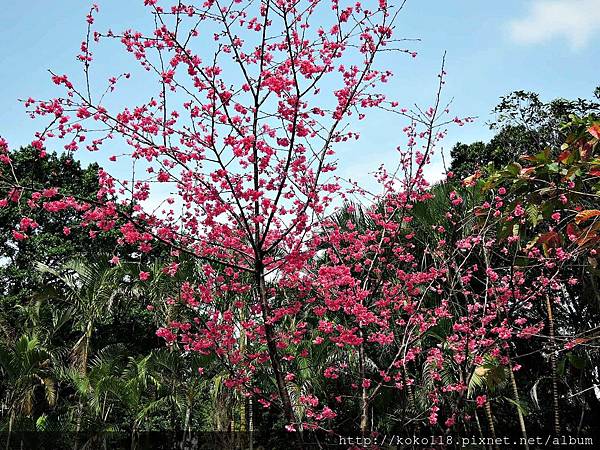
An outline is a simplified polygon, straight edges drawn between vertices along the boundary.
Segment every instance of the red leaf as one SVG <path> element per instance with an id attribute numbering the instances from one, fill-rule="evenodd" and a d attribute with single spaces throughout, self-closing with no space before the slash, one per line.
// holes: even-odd
<path id="1" fill-rule="evenodd" d="M 567 150 L 566 150 L 561 153 L 560 154 L 558 157 L 559 162 L 565 164 L 570 156 L 571 156 L 571 152 Z"/>
<path id="2" fill-rule="evenodd" d="M 468 177 L 463 180 L 463 186 L 470 187 L 475 185 L 476 180 L 480 178 L 482 174 L 481 171 L 476 171 L 475 173 Z"/>
<path id="3" fill-rule="evenodd" d="M 547 245 L 549 247 L 554 247 L 560 245 L 561 241 L 560 235 L 556 232 L 554 231 L 550 231 L 546 233 L 541 235 L 540 236 L 538 240 L 539 243 Z"/>
<path id="4" fill-rule="evenodd" d="M 578 224 L 582 222 L 586 221 L 593 217 L 600 216 L 600 210 L 585 210 L 578 213 L 575 218 L 575 222 Z"/>
<path id="5" fill-rule="evenodd" d="M 594 123 L 589 129 L 588 127 L 588 132 L 594 137 L 597 139 L 600 139 L 600 123 Z"/>
<path id="6" fill-rule="evenodd" d="M 569 223 L 566 228 L 567 235 L 570 237 L 573 236 L 577 237 L 580 233 L 580 232 L 577 226 L 572 223 Z"/>
<path id="7" fill-rule="evenodd" d="M 576 241 L 577 245 L 580 247 L 582 247 L 586 245 L 591 243 L 593 244 L 599 241 L 598 236 L 596 232 L 594 231 L 589 231 L 591 232 L 584 231 Z"/>

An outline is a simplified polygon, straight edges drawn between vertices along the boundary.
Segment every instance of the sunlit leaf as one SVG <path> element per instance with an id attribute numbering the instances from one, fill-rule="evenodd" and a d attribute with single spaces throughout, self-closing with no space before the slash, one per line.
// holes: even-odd
<path id="1" fill-rule="evenodd" d="M 600 216 L 600 210 L 585 210 L 578 213 L 575 218 L 575 223 L 579 224 L 588 220 L 592 218 L 593 217 Z"/>

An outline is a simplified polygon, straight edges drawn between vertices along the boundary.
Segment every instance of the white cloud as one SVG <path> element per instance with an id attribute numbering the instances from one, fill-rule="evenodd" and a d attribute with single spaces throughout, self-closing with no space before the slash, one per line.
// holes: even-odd
<path id="1" fill-rule="evenodd" d="M 543 43 L 553 39 L 563 39 L 569 42 L 572 49 L 576 50 L 585 47 L 600 30 L 600 0 L 532 0 L 527 16 L 513 20 L 509 24 L 509 29 L 512 39 L 519 43 L 530 44 Z"/>

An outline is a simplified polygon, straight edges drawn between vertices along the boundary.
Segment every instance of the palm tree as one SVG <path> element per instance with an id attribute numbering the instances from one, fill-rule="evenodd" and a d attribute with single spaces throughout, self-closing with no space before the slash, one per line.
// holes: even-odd
<path id="1" fill-rule="evenodd" d="M 203 401 L 206 397 L 211 380 L 202 379 L 197 375 L 198 368 L 203 364 L 202 357 L 192 354 L 183 354 L 164 348 L 153 350 L 146 355 L 128 357 L 126 365 L 116 377 L 110 376 L 110 398 L 121 407 L 131 419 L 131 433 L 134 447 L 139 430 L 152 430 L 156 423 L 167 422 L 166 428 L 173 430 L 183 430 L 185 439 L 192 429 L 192 419 L 199 412 L 203 412 L 204 406 Z"/>
<path id="2" fill-rule="evenodd" d="M 67 262 L 58 270 L 38 262 L 36 266 L 39 272 L 52 275 L 57 288 L 49 290 L 45 295 L 63 302 L 70 311 L 71 309 L 75 329 L 79 330 L 80 336 L 72 348 L 73 363 L 83 375 L 87 373 L 93 335 L 97 323 L 108 316 L 113 310 L 118 302 L 125 297 L 122 269 L 117 266 L 111 266 L 106 257 L 101 257 L 94 261 L 77 258 Z"/>
<path id="3" fill-rule="evenodd" d="M 7 447 L 8 449 L 14 422 L 19 417 L 32 418 L 41 405 L 42 398 L 46 405 L 51 407 L 55 405 L 57 396 L 54 377 L 52 371 L 52 357 L 50 353 L 40 342 L 36 336 L 22 335 L 12 346 L 4 342 L 0 342 L 0 373 L 2 377 L 3 396 L 2 401 L 2 409 L 6 409 L 8 414 L 8 430 Z"/>
<path id="4" fill-rule="evenodd" d="M 118 397 L 115 389 L 122 371 L 126 363 L 127 358 L 124 346 L 119 345 L 105 347 L 97 352 L 90 359 L 87 372 L 83 373 L 76 367 L 59 367 L 56 372 L 59 380 L 75 390 L 74 396 L 77 400 L 77 407 L 68 409 L 67 418 L 69 423 L 87 431 L 95 430 L 101 432 L 115 429 L 114 425 L 109 422 L 109 415 L 117 406 Z M 80 405 L 84 405 L 83 411 Z"/>
<path id="5" fill-rule="evenodd" d="M 120 267 L 110 265 L 107 257 L 101 257 L 93 261 L 77 258 L 67 262 L 58 270 L 41 263 L 36 264 L 38 271 L 43 274 L 50 274 L 53 279 L 46 294 L 48 298 L 57 300 L 65 304 L 73 320 L 73 328 L 81 334 L 71 349 L 71 355 L 72 363 L 78 374 L 71 373 L 70 377 L 77 389 L 81 394 L 78 406 L 76 432 L 81 431 L 84 412 L 84 404 L 82 400 L 85 396 L 89 361 L 92 349 L 93 336 L 97 323 L 110 315 L 117 303 L 125 297 L 124 293 L 123 273 Z"/>

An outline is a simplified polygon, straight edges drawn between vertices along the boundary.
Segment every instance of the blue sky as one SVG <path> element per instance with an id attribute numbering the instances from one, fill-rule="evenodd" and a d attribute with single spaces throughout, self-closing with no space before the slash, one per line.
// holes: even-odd
<path id="1" fill-rule="evenodd" d="M 420 53 L 416 59 L 398 55 L 387 61 L 396 74 L 386 93 L 406 105 L 417 104 L 428 106 L 431 101 L 442 56 L 446 50 L 448 76 L 444 94 L 447 99 L 453 98 L 452 115 L 478 115 L 476 123 L 460 128 L 452 127 L 444 144 L 446 151 L 457 141 L 467 142 L 490 137 L 485 123 L 500 96 L 517 89 L 537 91 L 546 99 L 589 97 L 600 82 L 600 0 L 505 0 L 500 2 L 476 0 L 409 0 L 398 23 L 397 37 L 421 38 L 409 46 Z M 30 142 L 32 134 L 39 126 L 27 118 L 17 98 L 46 98 L 56 92 L 49 80 L 48 68 L 60 73 L 79 73 L 80 69 L 74 58 L 85 31 L 84 17 L 89 6 L 88 2 L 79 0 L 3 0 L 0 18 L 0 133 L 14 147 Z M 359 143 L 339 150 L 341 174 L 360 179 L 383 162 L 390 162 L 395 157 L 394 149 L 403 139 L 397 119 L 377 113 L 361 125 L 362 138 Z M 98 19 L 99 28 L 111 27 L 115 31 L 150 23 L 140 0 L 96 0 L 101 9 Z M 114 65 L 125 62 L 121 55 L 106 52 L 99 57 L 97 64 Z M 144 88 L 137 85 L 137 89 L 123 92 L 134 97 Z M 431 169 L 433 179 L 440 168 L 435 163 Z"/>

